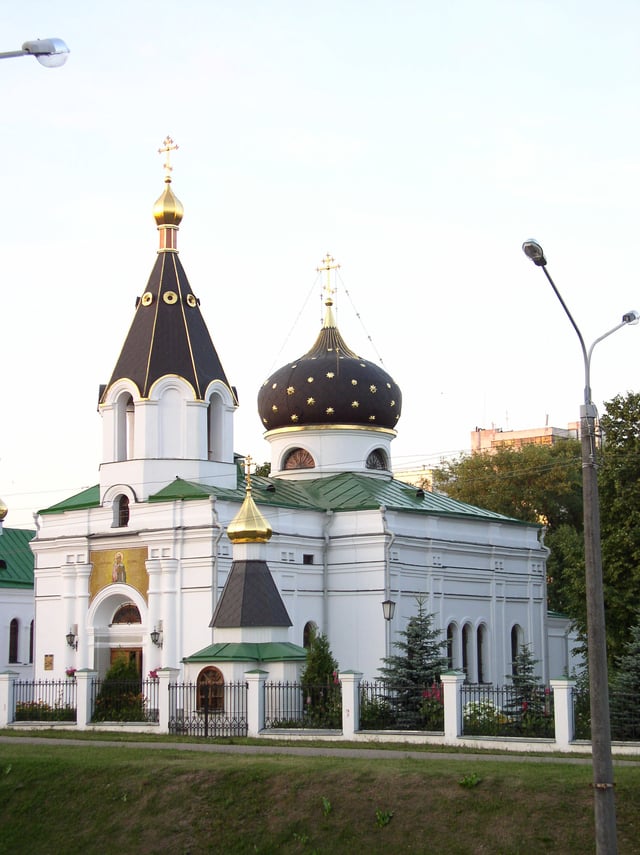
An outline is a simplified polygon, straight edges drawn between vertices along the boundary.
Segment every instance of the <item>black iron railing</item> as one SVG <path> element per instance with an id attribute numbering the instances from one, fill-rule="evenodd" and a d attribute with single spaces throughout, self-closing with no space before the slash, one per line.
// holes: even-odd
<path id="1" fill-rule="evenodd" d="M 360 683 L 360 730 L 420 730 L 441 733 L 444 729 L 444 701 L 442 687 L 439 682 L 424 686 L 399 686 L 390 684 L 385 681 Z"/>
<path id="2" fill-rule="evenodd" d="M 266 682 L 264 687 L 265 695 L 265 728 L 295 728 L 340 729 L 342 725 L 342 698 L 341 687 L 339 683 L 332 681 L 322 685 L 307 685 L 296 682 Z"/>
<path id="3" fill-rule="evenodd" d="M 203 690 L 203 686 L 195 683 L 179 683 L 169 685 L 169 733 L 206 737 L 239 736 L 247 736 L 247 700 L 248 684 L 244 681 L 216 686 L 215 694 L 207 690 Z"/>
<path id="4" fill-rule="evenodd" d="M 60 722 L 76 722 L 76 684 L 75 679 L 53 681 L 18 681 L 14 682 L 15 721 Z"/>
<path id="5" fill-rule="evenodd" d="M 147 680 L 119 680 L 105 679 L 103 680 L 93 680 L 91 700 L 93 713 L 91 718 L 91 722 L 124 722 L 131 723 L 142 722 L 146 723 L 159 722 L 159 681 L 151 679 Z"/>
<path id="6" fill-rule="evenodd" d="M 555 733 L 553 695 L 548 687 L 540 686 L 522 688 L 512 686 L 464 685 L 462 689 L 463 721 L 463 735 L 524 737 L 537 738 L 553 738 Z"/>

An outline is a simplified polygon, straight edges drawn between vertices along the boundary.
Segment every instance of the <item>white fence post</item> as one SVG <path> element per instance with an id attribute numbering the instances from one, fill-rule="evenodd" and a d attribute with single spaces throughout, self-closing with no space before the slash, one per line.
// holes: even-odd
<path id="1" fill-rule="evenodd" d="M 90 724 L 93 712 L 91 700 L 93 682 L 98 676 L 98 672 L 90 669 L 80 669 L 75 672 L 76 688 L 76 725 L 79 730 L 84 730 Z"/>
<path id="2" fill-rule="evenodd" d="M 265 716 L 265 683 L 268 676 L 268 672 L 258 669 L 245 672 L 244 677 L 248 684 L 247 699 L 247 736 L 252 737 L 257 737 L 264 728 Z"/>
<path id="3" fill-rule="evenodd" d="M 573 691 L 577 681 L 568 678 L 550 679 L 550 685 L 553 692 L 554 702 L 554 721 L 556 746 L 560 750 L 568 750 L 574 736 Z"/>
<path id="4" fill-rule="evenodd" d="M 462 735 L 463 727 L 463 713 L 461 693 L 461 688 L 466 677 L 463 672 L 453 670 L 443 673 L 440 678 L 443 686 L 444 700 L 444 731 L 445 741 L 456 740 Z"/>
<path id="5" fill-rule="evenodd" d="M 342 733 L 344 738 L 352 738 L 356 731 L 360 730 L 360 684 L 362 676 L 362 672 L 352 671 L 340 671 L 339 678 L 341 684 L 342 698 Z"/>
<path id="6" fill-rule="evenodd" d="M 158 692 L 158 733 L 169 734 L 169 724 L 171 711 L 170 706 L 170 698 L 169 685 L 176 680 L 180 672 L 179 669 L 167 667 L 156 669 L 159 681 Z"/>
<path id="7" fill-rule="evenodd" d="M 4 728 L 15 719 L 14 686 L 16 680 L 19 676 L 17 672 L 10 671 L 0 672 L 0 728 Z"/>

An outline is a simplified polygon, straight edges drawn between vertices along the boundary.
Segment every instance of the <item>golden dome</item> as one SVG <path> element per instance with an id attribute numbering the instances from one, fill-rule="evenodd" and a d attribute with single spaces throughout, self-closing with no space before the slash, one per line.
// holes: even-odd
<path id="1" fill-rule="evenodd" d="M 8 508 L 7 506 L 1 498 L 0 500 L 0 522 L 4 520 L 6 517 L 8 512 Z"/>
<path id="2" fill-rule="evenodd" d="M 175 226 L 179 226 L 184 214 L 184 209 L 182 204 L 174 194 L 170 187 L 171 178 L 165 178 L 166 185 L 164 191 L 155 203 L 153 213 L 155 219 L 158 226 L 166 225 Z"/>
<path id="3" fill-rule="evenodd" d="M 266 542 L 272 537 L 272 529 L 257 507 L 251 495 L 251 489 L 248 485 L 243 503 L 238 513 L 227 527 L 227 534 L 232 543 L 247 543 L 251 542 L 262 543 Z"/>

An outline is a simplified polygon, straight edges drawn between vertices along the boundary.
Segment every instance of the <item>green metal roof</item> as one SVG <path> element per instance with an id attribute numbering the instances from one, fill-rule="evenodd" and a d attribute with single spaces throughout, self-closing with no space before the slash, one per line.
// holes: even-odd
<path id="1" fill-rule="evenodd" d="M 390 510 L 507 522 L 514 525 L 527 526 L 531 524 L 494 512 L 454 500 L 443 494 L 420 490 L 414 486 L 391 478 L 383 478 L 351 473 L 344 473 L 328 477 L 306 480 L 294 480 L 256 476 L 251 478 L 253 498 L 258 505 L 317 511 L 342 511 L 375 510 L 383 506 Z M 180 500 L 202 500 L 213 496 L 220 500 L 241 503 L 245 495 L 244 475 L 239 475 L 237 489 L 230 489 L 207 486 L 177 478 L 148 498 L 149 504 Z M 99 488 L 97 485 L 39 512 L 45 515 L 100 506 Z"/>
<path id="2" fill-rule="evenodd" d="M 531 525 L 503 515 L 454 500 L 442 494 L 419 490 L 415 486 L 393 479 L 383 479 L 360 474 L 342 473 L 331 477 L 297 481 L 285 479 L 252 476 L 252 496 L 258 505 L 326 511 L 376 510 L 381 506 L 393 510 L 500 521 L 521 525 Z M 177 478 L 173 482 L 149 498 L 150 502 L 205 499 L 212 495 L 222 500 L 241 502 L 245 494 L 244 478 L 239 479 L 239 487 L 235 490 L 203 486 Z"/>
<path id="3" fill-rule="evenodd" d="M 29 546 L 29 542 L 35 535 L 35 531 L 9 528 L 4 527 L 0 536 L 0 588 L 15 588 L 34 589 L 34 556 Z"/>
<path id="4" fill-rule="evenodd" d="M 209 662 L 216 661 L 221 662 L 240 661 L 249 662 L 302 661 L 306 660 L 306 649 L 290 642 L 265 642 L 261 643 L 239 642 L 236 643 L 216 643 L 205 648 L 190 656 L 184 658 L 183 662 Z"/>
<path id="5" fill-rule="evenodd" d="M 99 485 L 95 485 L 56 504 L 44 509 L 37 511 L 41 514 L 50 514 L 96 507 L 100 507 L 100 494 Z"/>

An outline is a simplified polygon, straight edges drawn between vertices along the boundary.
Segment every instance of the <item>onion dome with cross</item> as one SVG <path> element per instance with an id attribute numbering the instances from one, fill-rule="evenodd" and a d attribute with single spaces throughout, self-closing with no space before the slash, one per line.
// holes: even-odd
<path id="1" fill-rule="evenodd" d="M 402 397 L 400 388 L 390 375 L 380 366 L 362 358 L 349 348 L 337 327 L 333 309 L 333 290 L 330 281 L 331 271 L 339 267 L 328 254 L 318 269 L 327 273 L 324 322 L 316 341 L 307 353 L 277 370 L 264 381 L 258 396 L 258 411 L 266 433 L 265 438 L 271 442 L 274 432 L 301 433 L 317 430 L 336 430 L 353 429 L 378 434 L 384 432 L 393 438 L 401 410 Z M 303 448 L 292 448 L 286 461 L 272 461 L 272 473 L 284 469 L 318 469 L 318 461 L 315 454 Z M 378 450 L 374 440 L 374 453 L 363 468 L 385 470 L 390 468 L 388 454 Z M 361 460 L 344 461 L 342 465 L 336 460 L 330 470 L 359 469 Z"/>

